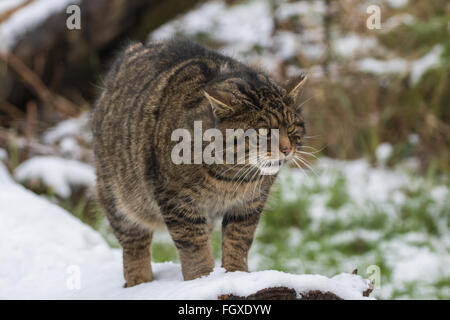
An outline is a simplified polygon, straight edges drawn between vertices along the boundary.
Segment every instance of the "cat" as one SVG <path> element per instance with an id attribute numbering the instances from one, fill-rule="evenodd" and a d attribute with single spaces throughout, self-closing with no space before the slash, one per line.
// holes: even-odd
<path id="1" fill-rule="evenodd" d="M 301 75 L 281 84 L 275 81 L 264 72 L 253 68 L 189 40 L 173 39 L 168 41 L 132 44 L 120 53 L 104 80 L 104 86 L 93 108 L 91 120 L 93 133 L 98 199 L 123 250 L 125 288 L 153 280 L 150 250 L 153 232 L 161 227 L 167 229 L 177 248 L 184 280 L 191 280 L 208 274 L 215 268 L 210 241 L 210 234 L 217 219 L 222 219 L 222 267 L 229 271 L 248 271 L 248 255 L 259 219 L 277 174 L 262 174 L 262 170 L 275 162 L 283 164 L 292 159 L 301 146 L 305 131 L 304 119 L 297 105 L 300 88 L 307 77 Z M 256 129 L 259 136 L 268 136 L 269 131 L 277 128 L 279 150 L 267 153 L 266 158 L 254 164 L 230 164 L 224 163 L 176 164 L 171 160 L 172 151 L 177 142 L 171 138 L 175 129 L 184 128 L 192 133 L 195 121 L 201 121 L 203 129 L 214 128 L 225 133 L 226 129 Z M 250 156 L 247 146 L 245 156 L 248 160 Z"/>

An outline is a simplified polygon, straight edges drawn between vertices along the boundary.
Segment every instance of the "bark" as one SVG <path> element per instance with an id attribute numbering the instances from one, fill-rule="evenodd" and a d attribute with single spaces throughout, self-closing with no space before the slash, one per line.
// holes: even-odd
<path id="1" fill-rule="evenodd" d="M 229 294 L 225 294 L 218 297 L 219 300 L 344 300 L 344 299 L 331 292 L 324 292 L 316 290 L 307 291 L 303 293 L 298 298 L 296 292 L 294 289 L 286 287 L 274 287 L 272 288 L 266 288 L 258 291 L 246 297 Z M 370 284 L 364 292 L 362 292 L 364 297 L 368 297 L 373 290 L 373 285 Z"/>

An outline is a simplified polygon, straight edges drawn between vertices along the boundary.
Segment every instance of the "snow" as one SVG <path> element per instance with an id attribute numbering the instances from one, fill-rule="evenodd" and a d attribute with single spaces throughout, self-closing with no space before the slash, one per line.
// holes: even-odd
<path id="1" fill-rule="evenodd" d="M 173 21 L 165 24 L 149 35 L 149 40 L 157 40 L 170 38 L 180 35 L 191 38 L 208 36 L 220 46 L 222 52 L 252 64 L 260 66 L 271 72 L 276 72 L 280 60 L 287 60 L 300 54 L 310 59 L 319 60 L 326 51 L 323 41 L 324 35 L 321 25 L 322 17 L 325 7 L 323 1 L 291 3 L 283 1 L 279 3 L 275 15 L 279 21 L 294 16 L 302 16 L 302 24 L 306 29 L 300 33 L 278 30 L 274 36 L 274 23 L 271 2 L 267 0 L 248 1 L 229 6 L 222 1 L 215 0 L 207 2 Z"/>
<path id="2" fill-rule="evenodd" d="M 398 9 L 399 8 L 404 7 L 407 3 L 408 5 L 409 0 L 386 0 L 387 4 L 392 8 Z"/>
<path id="3" fill-rule="evenodd" d="M 16 43 L 19 38 L 28 31 L 34 28 L 44 21 L 48 17 L 54 13 L 64 11 L 70 4 L 78 4 L 82 0 L 36 0 L 17 11 L 7 20 L 0 24 L 0 52 L 9 51 Z M 14 4 L 12 1 L 8 1 L 7 3 L 0 5 L 0 12 L 20 4 L 17 0 Z"/>
<path id="4" fill-rule="evenodd" d="M 55 194 L 63 198 L 68 198 L 72 192 L 72 187 L 76 186 L 87 187 L 92 187 L 95 183 L 96 178 L 94 168 L 84 163 L 74 160 L 70 160 L 52 156 L 36 156 L 20 164 L 15 170 L 15 178 L 19 181 L 23 182 L 30 181 L 40 181 L 53 190 Z"/>
<path id="5" fill-rule="evenodd" d="M 276 271 L 264 271 L 248 273 L 240 272 L 226 273 L 224 269 L 216 267 L 211 275 L 190 281 L 182 281 L 180 266 L 172 263 L 152 263 L 155 281 L 124 290 L 122 277 L 121 254 L 120 249 L 111 249 L 96 231 L 85 225 L 58 206 L 16 184 L 11 178 L 4 166 L 0 163 L 0 234 L 3 239 L 0 243 L 0 254 L 3 258 L 0 267 L 0 299 L 215 299 L 222 294 L 231 294 L 246 296 L 264 288 L 280 286 L 285 286 L 295 289 L 298 295 L 311 290 L 329 291 L 345 299 L 365 299 L 362 294 L 368 287 L 368 281 L 356 275 L 342 274 L 330 278 L 319 275 L 294 275 Z"/>
<path id="6" fill-rule="evenodd" d="M 7 150 L 5 150 L 1 148 L 0 149 L 0 161 L 5 160 L 7 159 L 8 155 L 6 151 Z"/>
<path id="7" fill-rule="evenodd" d="M 437 45 L 431 49 L 427 54 L 420 58 L 414 61 L 411 65 L 410 83 L 415 86 L 419 81 L 424 73 L 430 69 L 435 67 L 439 65 L 441 55 L 443 51 L 442 45 Z"/>
<path id="8" fill-rule="evenodd" d="M 278 19 L 282 20 L 286 20 L 294 16 L 303 16 L 322 15 L 326 13 L 326 6 L 323 0 L 317 0 L 311 2 L 305 1 L 291 2 L 287 2 L 281 3 L 279 7 L 275 13 Z"/>
<path id="9" fill-rule="evenodd" d="M 417 145 L 420 141 L 420 136 L 417 134 L 415 133 L 413 133 L 408 136 L 408 142 L 413 145 Z"/>
<path id="10" fill-rule="evenodd" d="M 415 18 L 411 15 L 407 13 L 401 13 L 403 14 L 398 14 L 391 17 L 386 20 L 383 24 L 383 32 L 387 32 L 398 26 L 403 24 L 410 25 L 415 21 Z"/>
<path id="11" fill-rule="evenodd" d="M 417 85 L 422 76 L 429 70 L 440 65 L 441 60 L 440 58 L 444 48 L 440 45 L 436 45 L 425 55 L 415 60 L 411 61 L 400 58 L 396 58 L 381 60 L 369 57 L 362 59 L 357 62 L 357 68 L 362 71 L 372 73 L 377 75 L 388 74 L 405 74 L 409 73 L 409 79 L 412 86 Z"/>
<path id="12" fill-rule="evenodd" d="M 169 22 L 153 32 L 150 36 L 150 40 L 157 40 L 170 38 L 181 32 L 188 36 L 194 36 L 198 34 L 202 34 L 207 31 L 213 33 L 216 41 L 232 44 L 225 50 L 232 54 L 237 54 L 248 50 L 257 44 L 261 46 L 269 46 L 271 39 L 271 34 L 273 27 L 273 23 L 270 17 L 270 7 L 268 1 L 264 0 L 260 1 L 253 1 L 244 6 L 237 5 L 228 7 L 223 1 L 209 1 L 202 5 L 173 22 Z"/>
<path id="13" fill-rule="evenodd" d="M 89 118 L 88 113 L 82 113 L 81 115 L 75 118 L 71 118 L 60 122 L 54 127 L 48 130 L 44 133 L 43 138 L 44 142 L 48 144 L 53 144 L 58 142 L 67 137 L 77 137 L 81 134 L 86 141 L 90 141 L 91 134 L 88 126 L 89 122 Z"/>
<path id="14" fill-rule="evenodd" d="M 20 5 L 26 1 L 27 0 L 2 0 L 0 3 L 0 14 L 12 9 Z"/>
<path id="15" fill-rule="evenodd" d="M 355 33 L 351 33 L 337 39 L 333 43 L 334 49 L 336 53 L 344 57 L 349 58 L 353 58 L 359 53 L 367 53 L 376 48 L 378 44 L 376 38 L 372 37 L 361 37 Z"/>
<path id="16" fill-rule="evenodd" d="M 408 62 L 401 58 L 396 58 L 385 60 L 381 60 L 373 58 L 368 57 L 358 61 L 357 65 L 359 70 L 370 73 L 377 74 L 377 75 L 390 73 L 399 74 L 403 74 L 408 72 Z"/>
<path id="17" fill-rule="evenodd" d="M 339 174 L 342 174 L 346 182 L 347 191 L 352 200 L 363 208 L 369 201 L 374 203 L 381 204 L 388 202 L 395 191 L 400 190 L 406 185 L 412 186 L 413 185 L 409 176 L 405 173 L 395 171 L 380 167 L 371 167 L 370 163 L 364 159 L 348 161 L 343 161 L 326 158 L 322 158 L 315 166 L 320 170 L 320 174 L 317 178 L 320 184 L 326 187 L 334 184 Z"/>
<path id="18" fill-rule="evenodd" d="M 437 281 L 442 278 L 446 278 L 450 277 L 450 270 L 448 267 L 450 264 L 450 255 L 445 253 L 445 249 L 441 249 L 438 253 L 432 251 L 428 248 L 415 245 L 408 245 L 403 239 L 398 239 L 382 245 L 382 249 L 386 254 L 387 260 L 389 264 L 395 264 L 395 268 L 393 270 L 392 281 L 395 283 L 405 283 L 419 280 L 420 281 L 431 283 Z"/>
<path id="19" fill-rule="evenodd" d="M 376 149 L 375 153 L 377 159 L 380 164 L 385 164 L 390 157 L 391 157 L 393 150 L 393 148 L 391 144 L 387 143 L 381 143 Z"/>
<path id="20" fill-rule="evenodd" d="M 381 275 L 384 280 L 379 289 L 375 290 L 373 295 L 378 298 L 414 298 L 431 299 L 445 295 L 447 291 L 438 285 L 450 277 L 450 238 L 448 234 L 448 205 L 450 197 L 450 189 L 445 184 L 430 185 L 426 179 L 411 172 L 417 172 L 409 162 L 417 163 L 417 159 L 411 158 L 393 168 L 389 168 L 383 165 L 392 152 L 392 146 L 383 142 L 376 150 L 378 164 L 374 167 L 366 160 L 341 161 L 322 157 L 314 166 L 317 176 L 308 179 L 300 170 L 281 171 L 280 182 L 282 201 L 297 201 L 301 197 L 306 198 L 309 204 L 307 210 L 311 222 L 306 231 L 300 229 L 301 234 L 291 233 L 293 237 L 289 241 L 293 257 L 285 259 L 290 272 L 307 272 L 311 270 L 325 274 L 338 270 L 351 270 L 356 267 L 363 269 L 371 265 L 378 265 L 381 269 Z M 329 192 L 340 178 L 345 183 L 338 186 L 341 192 L 349 197 L 338 209 L 328 207 Z M 352 245 L 361 241 L 371 247 L 367 252 L 348 255 L 340 253 L 339 246 Z M 372 229 L 362 223 L 357 227 L 351 224 L 359 219 L 370 221 L 373 217 L 383 217 L 387 220 L 385 225 Z M 261 266 L 270 253 L 264 253 L 267 249 L 256 242 L 258 254 L 252 264 Z M 409 218 L 418 214 L 424 215 L 423 222 L 417 229 L 408 227 L 411 222 Z M 341 229 L 330 235 L 323 234 L 323 230 L 341 225 Z M 431 220 L 438 231 L 426 231 L 425 222 Z M 318 258 L 308 258 L 308 251 L 323 252 Z M 337 267 L 327 266 L 330 261 L 329 256 L 340 262 Z M 309 234 L 322 234 L 316 241 Z M 303 256 L 296 258 L 296 250 L 304 252 Z M 404 228 L 416 231 L 391 232 Z M 434 203 L 427 208 L 423 207 L 424 203 Z M 397 292 L 406 292 L 403 297 Z M 377 262 L 381 257 L 383 264 Z M 389 269 L 390 275 L 385 276 Z M 251 254 L 250 261 L 254 258 Z"/>
<path id="21" fill-rule="evenodd" d="M 89 125 L 89 112 L 84 112 L 75 118 L 71 118 L 60 122 L 55 126 L 49 129 L 44 133 L 42 138 L 44 143 L 50 145 L 56 145 L 59 152 L 64 158 L 85 161 L 89 163 L 93 163 L 93 156 L 92 151 L 89 147 L 92 143 L 92 134 Z"/>

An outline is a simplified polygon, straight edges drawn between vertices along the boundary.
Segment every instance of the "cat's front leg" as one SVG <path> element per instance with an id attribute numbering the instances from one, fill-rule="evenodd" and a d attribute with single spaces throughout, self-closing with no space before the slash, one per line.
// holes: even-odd
<path id="1" fill-rule="evenodd" d="M 210 241 L 209 233 L 206 218 L 200 216 L 185 209 L 181 210 L 171 207 L 169 203 L 166 207 L 163 216 L 169 232 L 177 248 L 182 268 L 182 272 L 184 280 L 191 280 L 208 274 L 212 272 L 214 267 L 214 261 Z"/>
<path id="2" fill-rule="evenodd" d="M 222 222 L 222 267 L 229 271 L 248 271 L 248 253 L 252 244 L 255 232 L 263 206 L 258 204 L 248 212 L 242 212 L 241 214 L 235 213 L 225 215 Z"/>

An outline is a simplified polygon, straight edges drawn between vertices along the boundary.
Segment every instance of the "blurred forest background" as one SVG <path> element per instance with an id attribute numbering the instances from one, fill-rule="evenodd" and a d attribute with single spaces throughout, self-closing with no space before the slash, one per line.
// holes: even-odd
<path id="1" fill-rule="evenodd" d="M 0 0 L 0 158 L 17 180 L 28 188 L 58 204 L 100 232 L 112 246 L 118 246 L 95 201 L 92 190 L 95 180 L 93 167 L 88 113 L 102 84 L 102 78 L 115 54 L 132 39 L 144 42 L 179 36 L 193 39 L 249 64 L 264 68 L 281 82 L 306 70 L 309 80 L 302 93 L 308 134 L 304 168 L 291 168 L 282 173 L 264 215 L 250 259 L 251 270 L 274 269 L 292 272 L 330 275 L 358 268 L 363 276 L 379 276 L 380 283 L 374 293 L 381 298 L 450 298 L 450 179 L 450 2 L 446 0 L 380 0 L 376 1 L 286 0 L 77 0 Z M 154 261 L 177 260 L 176 251 L 167 235 L 159 234 L 154 243 Z M 66 21 L 73 12 L 67 13 L 66 8 L 76 3 L 81 10 L 81 29 L 68 30 Z M 366 23 L 373 13 L 367 11 L 372 4 L 380 8 L 381 29 L 369 29 Z M 220 257 L 220 232 L 214 232 L 215 256 Z"/>

